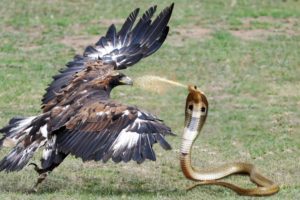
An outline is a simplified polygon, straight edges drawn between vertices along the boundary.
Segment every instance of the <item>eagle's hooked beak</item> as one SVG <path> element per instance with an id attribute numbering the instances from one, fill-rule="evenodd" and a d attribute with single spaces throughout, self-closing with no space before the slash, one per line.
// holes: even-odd
<path id="1" fill-rule="evenodd" d="M 131 79 L 127 76 L 123 76 L 125 77 L 122 77 L 119 81 L 121 85 L 133 85 L 133 83 L 132 79 Z"/>

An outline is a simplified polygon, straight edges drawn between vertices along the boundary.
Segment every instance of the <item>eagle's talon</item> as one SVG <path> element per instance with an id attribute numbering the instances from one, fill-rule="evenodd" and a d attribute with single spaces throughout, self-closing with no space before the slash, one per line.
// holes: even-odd
<path id="1" fill-rule="evenodd" d="M 36 183 L 33 188 L 32 188 L 30 192 L 35 193 L 38 191 L 38 186 L 47 178 L 48 174 L 48 172 L 41 172 L 38 178 Z M 34 163 L 33 165 L 35 166 Z"/>
<path id="2" fill-rule="evenodd" d="M 33 163 L 31 163 L 27 166 L 32 165 L 34 166 L 34 170 L 40 175 L 43 173 L 41 168 L 39 168 L 37 164 Z"/>
<path id="3" fill-rule="evenodd" d="M 36 191 L 38 191 L 36 187 L 31 188 L 28 192 L 29 194 L 36 193 L 38 192 Z"/>

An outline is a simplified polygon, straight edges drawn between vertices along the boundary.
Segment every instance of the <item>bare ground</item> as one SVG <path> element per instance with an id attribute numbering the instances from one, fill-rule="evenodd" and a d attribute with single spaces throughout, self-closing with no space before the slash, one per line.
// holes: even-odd
<path id="1" fill-rule="evenodd" d="M 280 19 L 269 17 L 260 17 L 256 18 L 245 18 L 241 20 L 242 24 L 238 30 L 230 30 L 227 25 L 223 25 L 217 26 L 224 29 L 228 29 L 230 33 L 234 36 L 239 38 L 243 40 L 264 40 L 271 36 L 278 35 L 282 35 L 291 36 L 300 35 L 299 20 L 295 18 Z M 211 28 L 207 28 L 193 25 L 188 25 L 190 26 L 179 27 L 171 30 L 170 34 L 167 41 L 171 46 L 180 47 L 184 45 L 185 41 L 191 38 L 192 39 L 203 41 L 212 37 L 211 34 L 216 31 Z M 74 48 L 76 52 L 81 52 L 87 45 L 91 45 L 96 43 L 101 36 L 89 36 L 77 35 L 75 36 L 70 36 L 62 38 L 59 42 L 67 46 Z M 124 19 L 102 19 L 99 21 L 90 22 L 104 27 L 108 27 L 112 24 L 116 24 L 119 28 L 124 21 Z M 270 24 L 269 28 L 251 28 L 253 22 L 260 23 L 265 23 Z M 83 28 L 82 25 L 73 25 L 78 29 Z"/>
<path id="2" fill-rule="evenodd" d="M 295 18 L 278 19 L 276 18 L 264 16 L 263 17 L 251 18 L 245 18 L 241 20 L 242 24 L 240 29 L 238 30 L 233 30 L 229 31 L 235 36 L 241 39 L 246 40 L 263 40 L 270 36 L 278 35 L 282 35 L 291 36 L 300 35 L 299 24 L 299 20 Z M 270 28 L 265 27 L 267 28 L 252 29 L 253 23 L 265 23 L 265 24 L 270 26 Z"/>

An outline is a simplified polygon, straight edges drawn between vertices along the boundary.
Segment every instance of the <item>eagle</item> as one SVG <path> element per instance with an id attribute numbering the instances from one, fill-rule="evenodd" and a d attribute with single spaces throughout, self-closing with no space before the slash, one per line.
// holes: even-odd
<path id="1" fill-rule="evenodd" d="M 40 168 L 36 163 L 31 163 L 39 176 L 34 188 L 35 191 L 38 186 L 54 168 L 58 167 L 69 154 L 80 158 L 84 161 L 103 161 L 104 163 L 110 159 L 116 163 L 125 162 L 132 160 L 140 164 L 147 159 L 155 161 L 156 157 L 152 147 L 154 143 L 159 143 L 164 149 L 168 150 L 172 148 L 165 139 L 165 135 L 174 135 L 169 127 L 161 120 L 154 115 L 144 111 L 134 106 L 129 106 L 110 99 L 110 92 L 119 85 L 132 85 L 133 81 L 120 71 L 129 67 L 158 50 L 164 42 L 169 32 L 168 24 L 175 4 L 171 4 L 160 12 L 155 19 L 151 19 L 156 11 L 156 6 L 150 7 L 135 24 L 140 8 L 135 9 L 127 18 L 118 32 L 113 24 L 108 29 L 106 35 L 101 37 L 96 44 L 86 47 L 83 55 L 76 55 L 59 74 L 53 76 L 53 80 L 46 90 L 42 100 L 42 113 L 36 116 L 26 117 L 13 117 L 8 124 L 0 130 L 3 136 L 0 140 L 0 148 L 4 146 L 13 148 L 0 162 L 0 171 L 12 172 L 21 170 L 25 167 L 38 149 L 43 148 Z"/>

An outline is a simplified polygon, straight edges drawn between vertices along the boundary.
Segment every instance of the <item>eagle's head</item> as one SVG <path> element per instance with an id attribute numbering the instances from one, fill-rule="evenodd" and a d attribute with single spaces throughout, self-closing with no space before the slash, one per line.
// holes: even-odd
<path id="1" fill-rule="evenodd" d="M 107 83 L 111 89 L 117 86 L 122 85 L 133 85 L 133 83 L 132 79 L 122 73 L 114 71 L 110 73 L 106 78 Z"/>

